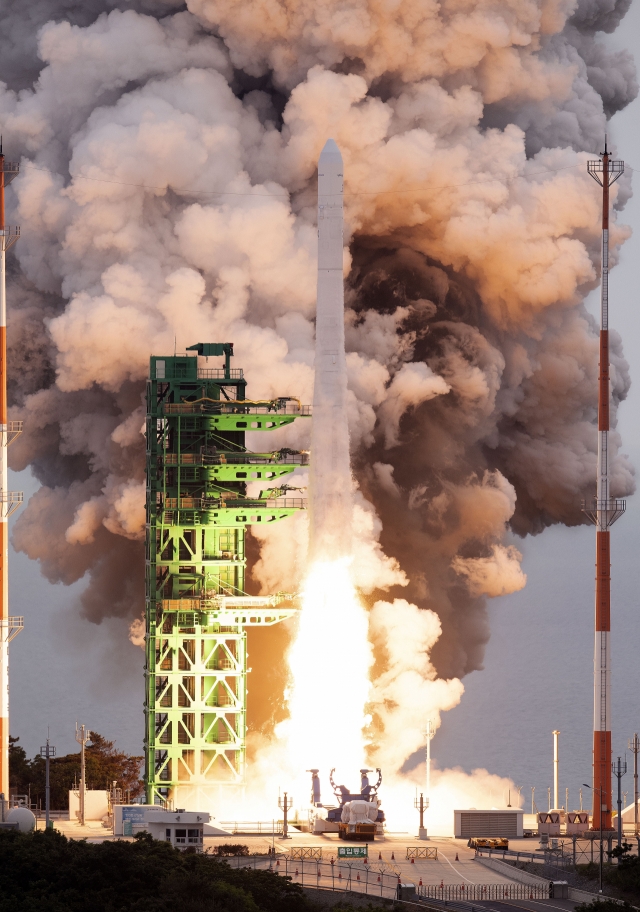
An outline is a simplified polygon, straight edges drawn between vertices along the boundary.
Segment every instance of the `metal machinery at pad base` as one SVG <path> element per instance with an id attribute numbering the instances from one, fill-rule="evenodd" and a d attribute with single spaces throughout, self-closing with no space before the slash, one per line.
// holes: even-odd
<path id="1" fill-rule="evenodd" d="M 337 832 L 340 839 L 352 841 L 373 841 L 376 835 L 383 835 L 385 816 L 380 807 L 380 802 L 377 793 L 382 781 L 381 769 L 377 768 L 378 780 L 375 785 L 370 784 L 368 774 L 373 771 L 369 769 L 360 769 L 361 789 L 359 793 L 352 793 L 343 785 L 336 785 L 333 776 L 335 769 L 330 771 L 330 782 L 338 802 L 338 806 L 323 806 L 320 799 L 320 782 L 317 769 L 308 770 L 312 773 L 312 805 L 317 809 L 322 809 L 322 817 L 316 809 L 317 815 L 314 824 L 314 832 Z"/>
<path id="2" fill-rule="evenodd" d="M 306 453 L 286 448 L 263 452 L 249 452 L 245 445 L 245 432 L 280 429 L 311 411 L 289 396 L 271 400 L 247 400 L 243 370 L 231 368 L 232 343 L 197 344 L 181 355 L 151 358 L 147 394 L 146 633 L 145 776 L 147 802 L 178 804 L 186 808 L 206 807 L 216 787 L 241 786 L 244 777 L 246 730 L 247 626 L 271 626 L 295 614 L 295 605 L 286 593 L 260 599 L 245 594 L 245 526 L 278 521 L 307 507 L 303 497 L 287 497 L 290 487 L 278 481 L 309 461 Z M 257 498 L 247 498 L 246 485 L 254 480 L 266 485 Z M 203 359 L 223 356 L 224 366 L 210 368 Z"/>

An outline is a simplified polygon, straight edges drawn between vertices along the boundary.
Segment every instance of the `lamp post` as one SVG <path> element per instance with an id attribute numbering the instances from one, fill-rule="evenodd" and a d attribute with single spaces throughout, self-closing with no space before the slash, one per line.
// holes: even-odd
<path id="1" fill-rule="evenodd" d="M 49 743 L 49 738 L 47 736 L 46 745 L 40 748 L 40 756 L 45 759 L 45 828 L 47 831 L 50 827 L 50 759 L 56 756 L 56 748 Z"/>
<path id="2" fill-rule="evenodd" d="M 85 725 L 79 726 L 76 722 L 76 741 L 80 744 L 81 766 L 81 776 L 79 792 L 79 810 L 78 815 L 80 826 L 85 826 L 85 794 L 86 790 L 85 767 L 85 746 L 90 740 L 91 732 L 85 728 Z"/>
<path id="3" fill-rule="evenodd" d="M 291 838 L 288 834 L 288 812 L 291 808 L 294 800 L 288 796 L 287 792 L 283 792 L 283 797 L 278 797 L 278 803 L 279 807 L 283 812 L 283 826 L 282 839 L 287 839 Z"/>
<path id="4" fill-rule="evenodd" d="M 599 893 L 603 894 L 603 830 L 602 828 L 603 816 L 601 812 L 599 816 L 600 830 L 600 844 L 599 867 Z M 602 789 L 584 783 L 583 786 L 592 789 L 592 790 L 600 793 L 600 801 L 602 804 Z"/>
<path id="5" fill-rule="evenodd" d="M 618 785 L 617 789 L 618 793 L 617 798 L 618 815 L 617 822 L 617 844 L 620 848 L 622 841 L 623 832 L 622 809 L 621 778 L 627 771 L 627 760 L 621 761 L 621 757 L 617 757 L 617 762 L 612 763 L 612 773 L 618 778 Z"/>

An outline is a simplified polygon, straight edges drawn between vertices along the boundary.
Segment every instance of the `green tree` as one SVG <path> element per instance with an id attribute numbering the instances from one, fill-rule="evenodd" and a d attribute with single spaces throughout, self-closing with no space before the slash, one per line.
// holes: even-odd
<path id="1" fill-rule="evenodd" d="M 9 786 L 11 792 L 19 794 L 26 794 L 28 791 L 28 786 L 31 779 L 31 767 L 25 751 L 23 747 L 18 744 L 20 738 L 9 736 Z"/>
<path id="2" fill-rule="evenodd" d="M 88 789 L 109 789 L 115 780 L 118 787 L 129 792 L 131 799 L 137 798 L 143 793 L 144 787 L 140 775 L 143 758 L 129 755 L 116 749 L 114 741 L 110 741 L 97 733 L 92 733 L 91 741 L 85 751 L 86 783 Z M 10 783 L 12 791 L 25 795 L 30 791 L 32 802 L 45 802 L 45 760 L 38 755 L 31 760 L 27 759 L 25 751 L 18 743 L 19 738 L 12 738 L 10 745 Z M 54 757 L 50 761 L 51 808 L 58 810 L 68 810 L 68 792 L 78 785 L 80 777 L 80 752 Z"/>
<path id="3" fill-rule="evenodd" d="M 0 831 L 0 912 L 101 912 L 210 912 L 314 912 L 314 908 L 300 887 L 288 878 L 266 870 L 233 869 L 224 861 L 206 854 L 181 853 L 165 842 L 153 840 L 148 834 L 142 834 L 132 842 L 118 840 L 95 844 L 67 839 L 54 830 L 23 834 L 11 831 Z"/>

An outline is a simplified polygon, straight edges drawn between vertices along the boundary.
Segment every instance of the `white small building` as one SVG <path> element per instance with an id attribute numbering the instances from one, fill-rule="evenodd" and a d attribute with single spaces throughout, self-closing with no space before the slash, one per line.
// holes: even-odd
<path id="1" fill-rule="evenodd" d="M 101 821 L 109 812 L 109 793 L 105 790 L 93 790 L 85 789 L 85 821 Z M 69 790 L 69 820 L 74 821 L 78 819 L 79 815 L 79 790 Z"/>
<path id="2" fill-rule="evenodd" d="M 553 837 L 558 837 L 561 833 L 561 826 L 563 822 L 563 816 L 564 812 L 556 810 L 546 812 L 538 812 L 538 832 L 540 836 L 545 835 Z"/>
<path id="3" fill-rule="evenodd" d="M 157 805 L 115 805 L 113 809 L 113 831 L 115 836 L 133 836 L 141 832 L 147 832 L 155 839 L 169 842 L 176 848 L 183 850 L 190 848 L 201 853 L 203 846 L 204 827 L 210 820 L 210 813 L 187 811 L 181 809 L 169 811 Z"/>
<path id="4" fill-rule="evenodd" d="M 454 810 L 454 837 L 467 839 L 473 837 L 502 838 L 523 838 L 523 810 L 515 808 L 507 808 L 503 809 L 478 809 Z"/>
<path id="5" fill-rule="evenodd" d="M 566 813 L 566 835 L 583 835 L 589 831 L 589 813 L 586 811 L 574 811 Z"/>

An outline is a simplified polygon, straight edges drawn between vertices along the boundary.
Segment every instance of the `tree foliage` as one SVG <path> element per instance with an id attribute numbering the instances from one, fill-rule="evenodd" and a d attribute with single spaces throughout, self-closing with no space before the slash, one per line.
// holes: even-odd
<path id="1" fill-rule="evenodd" d="M 211 856 L 179 852 L 167 843 L 153 840 L 148 834 L 141 834 L 132 842 L 117 840 L 95 844 L 69 840 L 54 830 L 23 834 L 13 831 L 0 831 L 0 912 L 101 912 L 210 912 L 310 912 L 313 908 L 300 887 L 284 877 L 266 870 L 233 869 L 223 860 Z"/>
<path id="2" fill-rule="evenodd" d="M 143 794 L 143 785 L 140 776 L 142 757 L 131 756 L 117 750 L 114 741 L 110 741 L 97 733 L 92 733 L 91 740 L 85 751 L 86 783 L 87 789 L 109 789 L 115 780 L 119 788 L 130 791 L 131 800 Z M 27 758 L 26 753 L 19 743 L 19 738 L 11 737 L 9 749 L 9 776 L 11 793 L 30 794 L 32 802 L 45 804 L 45 760 L 38 755 L 31 760 Z M 68 810 L 68 792 L 78 785 L 80 777 L 80 752 L 55 757 L 50 760 L 51 809 Z"/>

